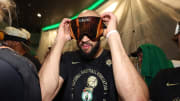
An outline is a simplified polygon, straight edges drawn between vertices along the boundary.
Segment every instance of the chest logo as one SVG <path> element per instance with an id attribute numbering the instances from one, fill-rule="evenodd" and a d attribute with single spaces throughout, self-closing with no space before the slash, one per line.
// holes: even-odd
<path id="1" fill-rule="evenodd" d="M 79 64 L 81 62 L 72 62 L 72 64 Z"/>
<path id="2" fill-rule="evenodd" d="M 94 76 L 90 76 L 87 81 L 87 87 L 84 88 L 82 94 L 82 100 L 85 101 L 92 101 L 93 97 L 93 89 L 98 85 L 98 81 L 96 77 Z"/>
<path id="3" fill-rule="evenodd" d="M 166 85 L 167 87 L 179 85 L 180 83 L 171 83 L 167 82 Z"/>
<path id="4" fill-rule="evenodd" d="M 93 88 L 95 88 L 97 86 L 98 82 L 97 78 L 94 76 L 90 76 L 87 81 L 87 86 Z"/>
<path id="5" fill-rule="evenodd" d="M 82 100 L 85 101 L 92 101 L 93 97 L 93 95 L 91 91 L 89 90 L 83 90 L 82 96 Z"/>

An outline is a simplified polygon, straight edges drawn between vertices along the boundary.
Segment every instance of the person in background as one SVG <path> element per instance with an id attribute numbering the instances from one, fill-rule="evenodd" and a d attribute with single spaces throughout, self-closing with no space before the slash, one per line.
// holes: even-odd
<path id="1" fill-rule="evenodd" d="M 42 101 L 49 101 L 53 100 L 57 93 L 58 93 L 60 101 L 117 101 L 121 99 L 125 101 L 147 101 L 149 96 L 148 89 L 144 81 L 138 73 L 124 50 L 119 32 L 117 30 L 117 22 L 116 17 L 111 13 L 105 13 L 100 16 L 100 15 L 93 11 L 87 10 L 79 14 L 78 18 L 74 20 L 66 19 L 68 18 L 63 19 L 59 27 L 57 36 L 54 44 L 51 49 L 50 53 L 45 60 L 39 73 L 40 81 L 42 96 Z M 65 43 L 71 39 L 71 37 L 77 40 L 77 44 L 79 48 L 79 50 L 72 52 L 67 52 L 62 55 L 62 51 Z M 99 46 L 101 36 L 106 37 L 110 47 L 110 51 L 106 50 Z M 102 24 L 106 23 L 107 25 Z"/>
<path id="2" fill-rule="evenodd" d="M 138 48 L 136 52 L 132 53 L 131 56 L 138 57 L 139 64 L 140 64 L 139 66 L 141 71 L 140 72 L 142 76 L 143 76 L 145 81 L 148 86 L 149 87 L 151 83 L 152 80 L 158 72 L 162 69 L 172 68 L 174 67 L 171 61 L 168 59 L 167 58 L 165 54 L 162 49 L 161 49 L 155 45 L 153 44 L 144 44 L 142 45 Z"/>
<path id="3" fill-rule="evenodd" d="M 37 71 L 39 71 L 41 66 L 41 65 L 38 59 L 33 56 L 29 53 L 30 49 L 31 49 L 29 45 L 30 44 L 30 40 L 29 42 L 31 34 L 26 30 L 22 28 L 18 28 L 20 29 L 14 27 L 8 26 L 9 27 L 5 27 L 4 31 L 6 35 L 10 36 L 6 38 L 5 38 L 2 43 L 7 46 L 8 46 L 13 49 L 19 54 L 26 57 L 35 64 Z"/>
<path id="4" fill-rule="evenodd" d="M 39 82 L 37 73 L 34 68 L 36 67 L 29 61 L 29 60 L 15 52 L 15 50 L 7 46 L 3 45 L 0 40 L 0 97 L 0 101 L 41 101 L 41 94 Z M 12 9 L 14 9 L 16 7 L 15 3 L 11 0 L 0 0 L 0 26 L 1 26 L 7 25 L 5 24 L 11 25 L 12 21 L 11 17 Z M 1 28 L 0 35 L 0 39 L 2 40 L 7 37 L 6 36 L 2 29 L 4 28 L 2 27 Z"/>
<path id="5" fill-rule="evenodd" d="M 166 69 L 160 71 L 160 72 L 157 73 L 157 74 L 152 81 L 151 85 L 150 86 L 150 99 L 153 101 L 180 101 L 180 77 L 179 79 L 180 75 L 180 68 L 178 67 L 174 68 Z M 180 22 L 178 22 L 176 28 L 175 32 L 175 36 L 177 39 L 177 43 L 180 49 Z M 176 54 L 179 55 L 180 55 L 180 54 Z"/>

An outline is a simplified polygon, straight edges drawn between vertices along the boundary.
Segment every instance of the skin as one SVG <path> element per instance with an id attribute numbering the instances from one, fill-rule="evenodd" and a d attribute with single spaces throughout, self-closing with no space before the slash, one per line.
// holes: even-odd
<path id="1" fill-rule="evenodd" d="M 120 34 L 117 32 L 112 33 L 107 40 L 110 47 L 111 55 L 112 55 L 113 73 L 116 87 L 119 97 L 121 96 L 121 99 L 125 101 L 148 101 L 149 97 L 148 89 L 145 83 L 131 62 L 129 58 L 126 53 L 122 44 Z M 70 19 L 64 18 L 58 30 L 58 33 L 53 47 L 52 48 L 50 53 L 46 59 L 39 73 L 42 98 L 43 101 L 52 101 L 55 96 L 60 89 L 64 81 L 62 77 L 58 75 L 61 67 L 59 67 L 59 62 L 61 59 L 62 51 L 65 43 L 69 40 L 70 40 L 69 25 Z M 100 16 L 107 25 L 106 33 L 102 34 L 106 37 L 107 33 L 113 30 L 116 30 L 117 22 L 116 18 L 112 13 L 108 12 L 106 13 L 105 13 Z M 84 45 L 80 47 L 84 50 L 83 51 L 87 53 L 91 51 L 96 42 L 92 42 L 90 39 L 85 36 L 84 37 L 81 41 L 89 41 L 87 42 L 93 45 Z M 78 16 L 91 16 L 98 13 L 96 13 L 92 11 L 87 11 L 82 13 Z M 101 47 L 98 52 L 95 57 L 95 58 L 101 55 L 103 50 Z M 81 42 L 78 44 L 81 45 Z"/>
<path id="2" fill-rule="evenodd" d="M 4 45 L 5 44 L 11 48 L 18 53 L 18 54 L 23 55 L 26 53 L 26 50 L 25 50 L 20 42 L 16 41 L 6 40 L 8 41 L 4 41 Z"/>
<path id="3" fill-rule="evenodd" d="M 142 52 L 138 54 L 138 61 L 141 65 L 142 64 L 143 54 Z"/>

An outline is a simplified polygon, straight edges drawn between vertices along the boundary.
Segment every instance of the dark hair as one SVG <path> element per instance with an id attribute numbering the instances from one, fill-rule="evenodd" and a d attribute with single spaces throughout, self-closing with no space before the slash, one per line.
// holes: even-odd
<path id="1" fill-rule="evenodd" d="M 135 57 L 139 56 L 137 55 L 141 53 L 142 53 L 142 49 L 139 47 L 136 51 L 131 53 L 130 56 Z"/>

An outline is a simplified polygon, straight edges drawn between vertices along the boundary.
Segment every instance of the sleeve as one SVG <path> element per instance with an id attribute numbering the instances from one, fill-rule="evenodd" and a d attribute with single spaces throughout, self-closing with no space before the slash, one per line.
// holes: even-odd
<path id="1" fill-rule="evenodd" d="M 66 56 L 64 55 L 62 55 L 60 63 L 60 70 L 59 68 L 60 72 L 59 72 L 61 77 L 65 80 L 66 80 L 68 71 L 67 70 Z"/>

